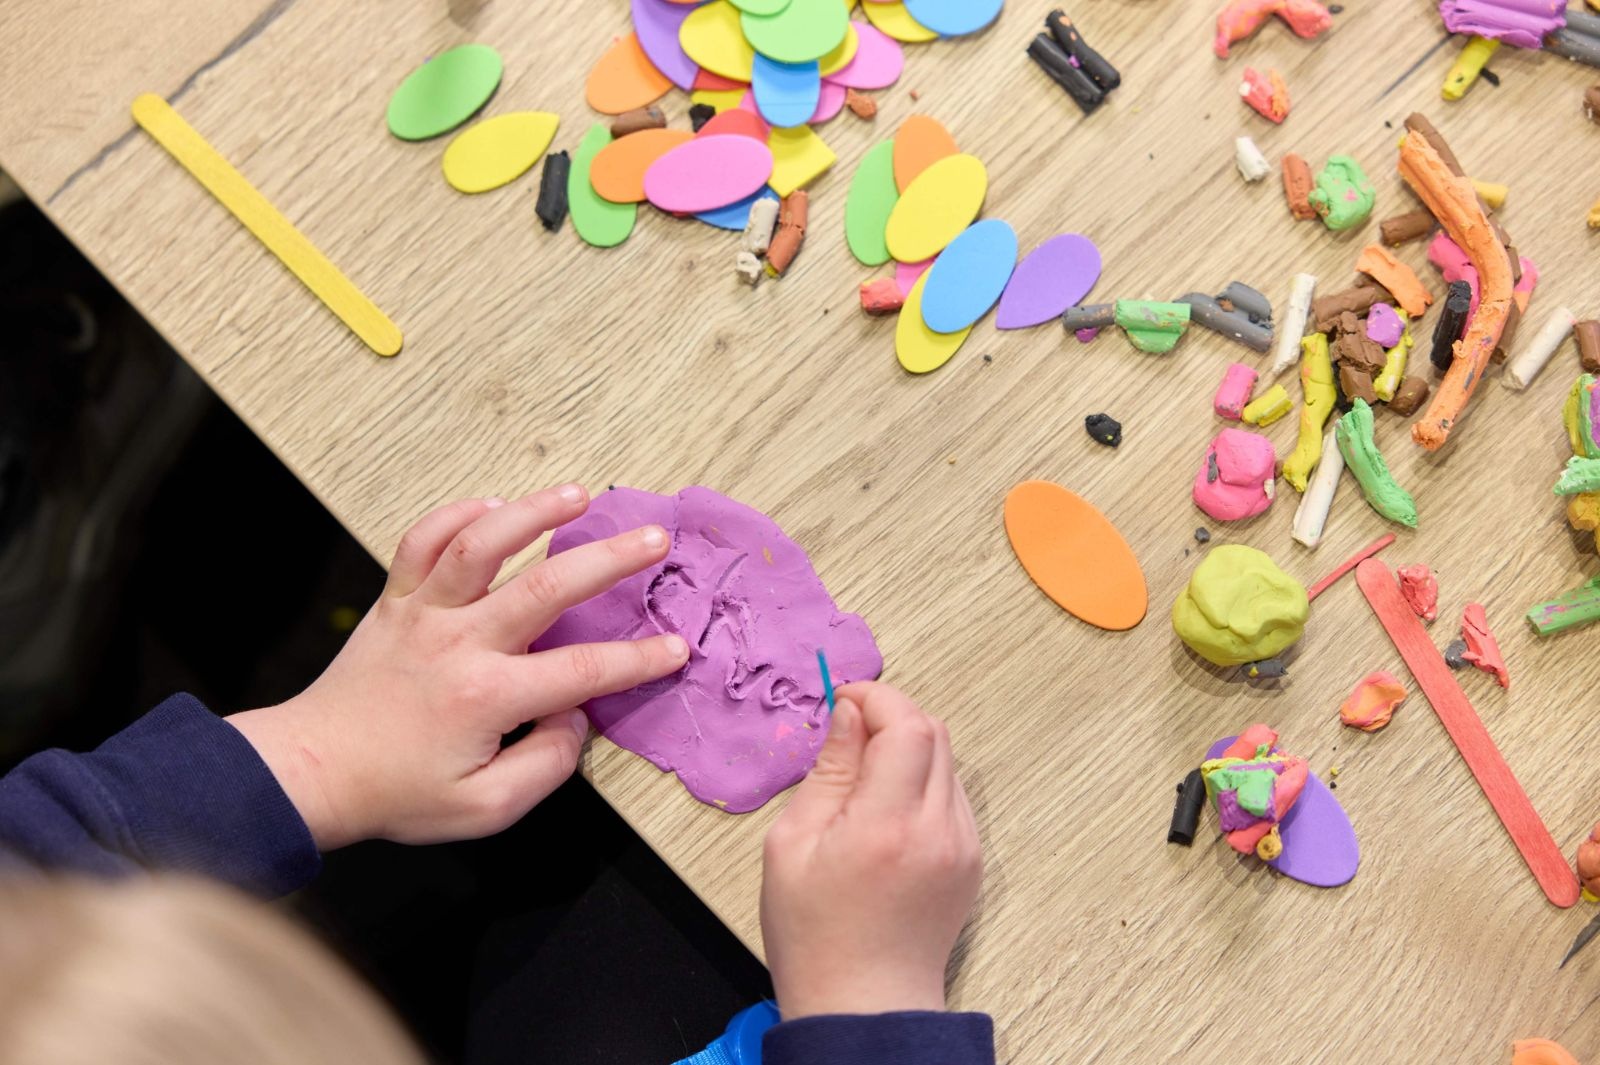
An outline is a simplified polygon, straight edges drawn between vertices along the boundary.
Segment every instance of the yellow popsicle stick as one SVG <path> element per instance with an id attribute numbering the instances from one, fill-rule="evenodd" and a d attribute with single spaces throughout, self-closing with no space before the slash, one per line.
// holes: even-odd
<path id="1" fill-rule="evenodd" d="M 295 226 L 160 96 L 146 93 L 136 98 L 131 107 L 133 118 L 255 236 L 378 356 L 393 356 L 400 351 L 403 339 L 399 328 L 326 258 Z"/>

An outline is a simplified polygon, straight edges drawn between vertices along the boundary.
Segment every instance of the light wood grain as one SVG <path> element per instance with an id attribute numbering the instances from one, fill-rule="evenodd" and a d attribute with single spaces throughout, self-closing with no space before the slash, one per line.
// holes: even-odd
<path id="1" fill-rule="evenodd" d="M 1246 187 L 1233 170 L 1232 138 L 1248 131 L 1268 155 L 1354 153 L 1379 186 L 1379 217 L 1414 206 L 1394 172 L 1396 129 L 1413 108 L 1432 114 L 1474 176 L 1511 184 L 1502 220 L 1544 273 L 1529 318 L 1559 304 L 1595 314 L 1593 239 L 1582 219 L 1596 193 L 1598 130 L 1584 121 L 1579 98 L 1593 71 L 1507 48 L 1491 64 L 1504 80 L 1445 106 L 1437 90 L 1457 46 L 1445 45 L 1386 93 L 1443 35 L 1429 2 L 1350 3 L 1330 35 L 1311 45 L 1273 24 L 1221 63 L 1209 52 L 1213 3 L 1082 0 L 1070 12 L 1126 79 L 1102 110 L 1086 120 L 1021 54 L 1048 6 L 1014 3 L 979 37 L 914 47 L 872 126 L 845 115 L 821 128 L 842 161 L 813 187 L 810 237 L 790 277 L 749 292 L 732 278 L 733 236 L 646 210 L 629 242 L 607 253 L 537 227 L 534 177 L 480 198 L 455 194 L 438 170 L 443 143 L 403 144 L 384 133 L 383 108 L 395 84 L 426 55 L 474 39 L 502 50 L 507 76 L 488 113 L 535 107 L 562 115 L 555 147 L 572 147 L 593 118 L 581 101 L 586 68 L 629 23 L 623 0 L 472 3 L 288 0 L 263 4 L 9 0 L 0 45 L 0 162 L 380 560 L 419 513 L 454 496 L 521 491 L 571 478 L 664 491 L 703 482 L 768 512 L 807 549 L 841 605 L 871 620 L 894 681 L 949 720 L 988 848 L 987 886 L 953 972 L 953 1004 L 994 1013 L 1004 1061 L 1503 1061 L 1513 1036 L 1550 1035 L 1585 1059 L 1600 1057 L 1600 949 L 1558 973 L 1554 964 L 1589 913 L 1548 907 L 1437 721 L 1418 695 L 1376 736 L 1340 731 L 1336 705 L 1374 667 L 1406 672 L 1349 579 L 1320 598 L 1287 682 L 1262 688 L 1205 670 L 1174 640 L 1165 614 L 1198 558 L 1188 484 L 1216 427 L 1209 399 L 1227 361 L 1258 358 L 1194 329 L 1170 358 L 1140 354 L 1112 331 L 1085 347 L 1052 326 L 1001 335 L 984 322 L 949 366 L 924 379 L 903 375 L 892 356 L 893 323 L 861 317 L 841 225 L 848 174 L 868 146 L 914 111 L 936 115 L 991 171 L 987 215 L 1014 223 L 1026 248 L 1061 230 L 1091 234 L 1107 261 L 1095 298 L 1172 296 L 1242 278 L 1281 302 L 1296 270 L 1341 288 L 1375 226 L 1340 236 L 1290 219 L 1275 180 Z M 1428 457 L 1407 442 L 1405 421 L 1380 411 L 1379 439 L 1424 516 L 1384 557 L 1432 564 L 1442 579 L 1441 645 L 1468 599 L 1485 602 L 1512 668 L 1511 692 L 1474 673 L 1463 684 L 1567 854 L 1600 813 L 1599 631 L 1536 641 L 1517 619 L 1526 606 L 1578 583 L 1596 560 L 1566 528 L 1549 486 L 1566 454 L 1557 408 L 1577 366 L 1569 347 L 1525 395 L 1488 383 L 1444 452 Z M 1188 850 L 1163 843 L 1175 783 L 1212 740 L 1255 718 L 1272 722 L 1318 771 L 1341 765 L 1338 792 L 1362 838 L 1363 870 L 1347 889 L 1321 892 L 1247 868 L 1210 840 Z M 1119 523 L 1147 569 L 1152 613 L 1132 634 L 1104 634 L 1074 621 L 1030 586 L 1005 543 L 1000 502 L 1011 484 L 1034 476 L 1071 486 Z M 376 360 L 153 143 L 133 133 L 127 105 L 139 91 L 161 92 L 403 327 L 405 351 Z M 759 841 L 777 806 L 736 818 L 699 804 L 643 761 L 596 740 L 583 766 L 593 782 L 739 936 L 758 949 Z M 1289 541 L 1294 498 L 1216 538 L 1260 546 L 1307 584 L 1384 529 L 1346 480 L 1318 552 Z M 1296 105 L 1282 129 L 1247 113 L 1234 88 L 1245 64 L 1282 70 Z M 1092 444 L 1080 419 L 1104 409 L 1126 425 L 1120 451 Z M 248 597 L 252 559 L 217 579 Z M 1401 255 L 1436 283 L 1417 245 Z M 674 124 L 685 123 L 686 98 L 665 101 Z M 1294 418 L 1268 431 L 1287 450 Z"/>

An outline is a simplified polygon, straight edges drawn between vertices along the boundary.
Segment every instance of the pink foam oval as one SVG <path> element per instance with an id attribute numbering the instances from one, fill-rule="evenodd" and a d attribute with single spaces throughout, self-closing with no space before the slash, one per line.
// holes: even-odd
<path id="1" fill-rule="evenodd" d="M 818 104 L 809 121 L 810 125 L 826 122 L 837 116 L 845 103 L 846 87 L 823 80 L 820 86 Z"/>
<path id="2" fill-rule="evenodd" d="M 1027 255 L 1017 266 L 1001 298 L 995 320 L 998 329 L 1013 329 L 1034 326 L 1058 317 L 1068 308 L 1078 303 L 1090 290 L 1100 275 L 1102 263 L 1098 248 L 1087 238 L 1079 234 L 1062 234 L 1047 240 Z"/>
<path id="3" fill-rule="evenodd" d="M 930 267 L 934 260 L 931 258 L 920 262 L 910 263 L 896 263 L 895 274 L 895 282 L 901 293 L 902 297 L 906 297 L 920 276 Z"/>
<path id="4" fill-rule="evenodd" d="M 858 49 L 852 60 L 843 67 L 823 79 L 825 88 L 829 83 L 848 88 L 865 89 L 881 89 L 893 84 L 902 72 L 904 58 L 900 43 L 870 24 L 857 23 Z"/>
<path id="5" fill-rule="evenodd" d="M 755 193 L 771 177 L 773 156 L 765 144 L 743 135 L 727 134 L 695 138 L 668 151 L 653 163 L 644 175 L 645 197 L 658 208 L 673 212 L 701 212 L 727 206 Z"/>

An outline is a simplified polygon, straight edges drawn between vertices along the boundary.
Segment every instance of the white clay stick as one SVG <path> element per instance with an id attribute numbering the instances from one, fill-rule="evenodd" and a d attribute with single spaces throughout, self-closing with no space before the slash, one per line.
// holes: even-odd
<path id="1" fill-rule="evenodd" d="M 777 199 L 763 197 L 755 201 L 751 206 L 750 211 L 740 244 L 741 250 L 757 257 L 764 255 L 768 249 L 778 217 L 780 204 Z"/>
<path id="2" fill-rule="evenodd" d="M 1235 139 L 1235 160 L 1238 171 L 1247 183 L 1259 182 L 1273 171 L 1271 165 L 1250 136 L 1242 136 Z"/>
<path id="3" fill-rule="evenodd" d="M 1334 429 L 1337 423 L 1336 419 L 1325 435 L 1320 459 L 1293 518 L 1292 536 L 1294 540 L 1310 548 L 1316 548 L 1320 543 L 1331 506 L 1345 463 L 1335 439 Z"/>
<path id="4" fill-rule="evenodd" d="M 1275 377 L 1298 364 L 1301 353 L 1300 345 L 1311 305 L 1317 277 L 1301 272 L 1293 277 L 1287 308 L 1280 323 L 1276 327 L 1276 348 L 1268 376 Z"/>
<path id="5" fill-rule="evenodd" d="M 760 260 L 750 252 L 740 250 L 736 255 L 734 266 L 736 275 L 742 282 L 753 287 L 757 285 L 761 278 L 763 270 Z"/>
<path id="6" fill-rule="evenodd" d="M 1515 390 L 1524 390 L 1529 386 L 1568 336 L 1576 320 L 1575 315 L 1565 306 L 1554 309 L 1543 325 L 1523 350 L 1508 362 L 1500 382 L 1504 387 Z"/>

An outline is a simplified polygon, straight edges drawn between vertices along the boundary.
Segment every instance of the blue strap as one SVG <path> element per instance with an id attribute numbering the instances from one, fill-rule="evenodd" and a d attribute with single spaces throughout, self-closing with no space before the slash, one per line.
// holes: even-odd
<path id="1" fill-rule="evenodd" d="M 741 1011 L 733 1017 L 724 1033 L 703 1050 L 679 1061 L 674 1065 L 761 1065 L 761 1043 L 765 1031 L 778 1023 L 781 1017 L 773 1003 L 763 1001 Z"/>
<path id="2" fill-rule="evenodd" d="M 742 1065 L 739 1061 L 733 1056 L 723 1038 L 719 1038 L 704 1049 L 687 1058 L 682 1059 L 674 1065 Z"/>

